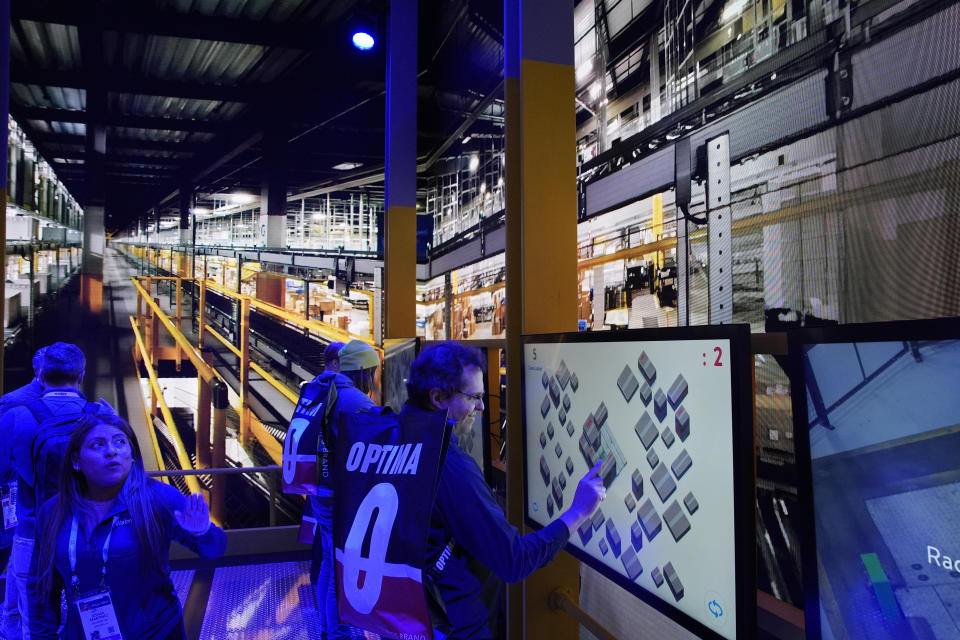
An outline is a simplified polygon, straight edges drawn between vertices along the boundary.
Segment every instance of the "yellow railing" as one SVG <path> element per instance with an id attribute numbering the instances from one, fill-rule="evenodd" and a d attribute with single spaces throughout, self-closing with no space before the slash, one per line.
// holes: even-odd
<path id="1" fill-rule="evenodd" d="M 234 406 L 240 420 L 240 443 L 246 445 L 253 437 L 275 463 L 282 464 L 282 446 L 267 430 L 248 405 L 250 372 L 256 373 L 292 403 L 297 403 L 298 394 L 259 365 L 250 359 L 250 311 L 253 310 L 315 333 L 329 340 L 346 342 L 356 338 L 372 345 L 383 360 L 383 350 L 374 344 L 370 337 L 358 336 L 322 321 L 308 319 L 277 306 L 248 295 L 236 292 L 202 278 L 160 277 L 141 276 L 133 279 L 137 294 L 137 319 L 131 321 L 139 331 L 141 322 L 149 324 L 152 333 L 156 334 L 155 323 L 170 334 L 176 345 L 175 353 L 167 352 L 170 356 L 175 355 L 178 363 L 183 354 L 196 368 L 201 382 L 201 399 L 198 406 L 197 467 L 224 466 L 224 417 L 214 418 L 214 442 L 212 463 L 208 452 L 210 429 L 203 430 L 203 423 L 209 422 L 208 413 L 203 413 L 203 404 L 209 401 L 209 390 L 206 401 L 203 396 L 204 384 L 210 385 L 215 381 L 226 387 L 226 381 L 204 358 L 201 351 L 205 333 L 210 334 L 240 360 L 240 375 L 239 406 Z M 222 295 L 238 302 L 242 308 L 239 330 L 241 338 L 239 348 L 205 322 L 206 289 L 211 289 Z M 194 346 L 180 330 L 180 322 L 185 319 L 181 314 L 183 283 L 187 281 L 198 282 L 201 313 L 197 319 L 199 324 L 199 344 Z M 177 282 L 177 310 L 176 323 L 164 312 L 153 298 L 150 290 L 153 280 Z M 164 350 L 155 345 L 146 346 L 157 340 L 154 334 L 153 340 L 143 341 L 142 356 L 149 362 L 156 361 Z M 213 501 L 220 510 L 223 506 L 223 488 L 219 486 Z M 373 299 L 371 292 L 362 292 L 370 298 L 368 313 L 372 329 Z M 184 470 L 189 468 L 189 459 L 177 453 Z M 169 411 L 161 401 L 160 410 L 166 420 Z M 155 385 L 154 392 L 159 395 L 159 386 Z M 216 486 L 219 478 L 213 478 Z"/>
<path id="2" fill-rule="evenodd" d="M 196 414 L 196 450 L 198 467 L 224 467 L 225 461 L 227 387 L 224 381 L 175 325 L 152 296 L 149 290 L 152 278 L 144 278 L 147 288 L 135 277 L 132 281 L 137 292 L 136 315 L 131 320 L 137 342 L 137 352 L 146 365 L 151 387 L 151 407 L 148 411 L 148 419 L 152 424 L 152 415 L 158 407 L 173 438 L 178 460 L 184 470 L 193 469 L 163 396 L 156 378 L 155 365 L 165 354 L 165 349 L 159 347 L 159 328 L 164 328 L 174 340 L 176 347 L 167 351 L 168 359 L 178 359 L 185 354 L 198 372 L 199 398 Z M 220 476 L 213 478 L 211 494 L 211 518 L 219 524 L 225 522 L 225 484 Z M 199 483 L 193 478 L 187 481 L 192 491 L 200 491 Z M 211 403 L 212 411 L 213 442 L 211 447 Z M 149 340 L 144 340 L 143 335 L 149 326 Z"/>
<path id="3" fill-rule="evenodd" d="M 153 365 L 150 359 L 138 325 L 136 319 L 131 316 L 130 320 L 133 330 L 137 347 L 146 369 L 154 398 L 160 410 L 167 428 L 172 438 L 178 461 L 183 469 L 189 469 L 193 468 L 177 429 L 173 416 L 164 399 L 162 390 L 159 385 Z M 185 480 L 192 493 L 199 493 L 201 489 L 197 479 L 192 476 L 186 476 Z M 153 435 L 153 443 L 159 466 L 164 467 L 155 435 Z M 153 434 L 152 423 L 149 430 Z"/>
<path id="4" fill-rule="evenodd" d="M 379 350 L 370 336 L 360 336 L 341 329 L 323 321 L 311 319 L 307 319 L 302 316 L 272 304 L 262 301 L 255 297 L 233 291 L 207 280 L 206 286 L 223 295 L 242 303 L 244 299 L 250 300 L 251 308 L 263 313 L 285 321 L 299 327 L 315 332 L 332 341 L 348 342 L 354 339 L 360 340 L 372 345 Z"/>
<path id="5" fill-rule="evenodd" d="M 263 378 L 267 382 L 292 402 L 297 403 L 299 396 L 279 381 L 259 365 L 251 360 L 249 363 L 250 368 Z M 228 349 L 232 353 L 237 357 L 241 357 L 241 351 L 238 349 L 223 336 L 208 325 L 205 328 L 205 332 L 210 334 Z"/>
<path id="6" fill-rule="evenodd" d="M 134 283 L 140 297 L 144 299 L 153 315 L 172 336 L 178 347 L 182 348 L 192 363 L 196 366 L 201 377 L 209 381 L 215 378 L 225 384 L 223 377 L 204 360 L 197 347 L 191 344 L 150 296 L 148 292 L 135 277 Z M 233 406 L 240 417 L 241 425 L 241 442 L 245 444 L 251 434 L 276 464 L 282 464 L 282 447 L 247 406 L 245 389 L 241 389 L 239 406 Z M 255 372 L 293 403 L 297 403 L 298 395 L 256 363 L 250 361 L 248 356 L 245 363 L 241 363 L 241 370 L 246 369 Z M 203 331 L 210 334 L 243 361 L 243 352 L 208 325 L 204 325 Z M 241 376 L 241 386 L 248 386 L 249 382 L 245 376 Z M 162 279 L 173 280 L 176 278 L 166 277 Z M 143 278 L 149 282 L 150 278 Z"/>

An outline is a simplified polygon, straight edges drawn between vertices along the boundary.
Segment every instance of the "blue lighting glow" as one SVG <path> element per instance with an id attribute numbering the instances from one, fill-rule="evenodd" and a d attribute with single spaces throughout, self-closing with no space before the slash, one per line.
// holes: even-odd
<path id="1" fill-rule="evenodd" d="M 352 39 L 353 45 L 358 49 L 364 51 L 372 49 L 375 43 L 375 41 L 372 35 L 364 31 L 359 31 L 353 34 Z"/>

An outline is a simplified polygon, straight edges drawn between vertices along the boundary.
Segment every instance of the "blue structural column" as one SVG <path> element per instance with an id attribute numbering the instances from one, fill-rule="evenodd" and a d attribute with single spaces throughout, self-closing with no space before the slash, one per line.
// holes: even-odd
<path id="1" fill-rule="evenodd" d="M 178 269 L 179 277 L 193 277 L 195 231 L 194 230 L 194 193 L 192 185 L 184 184 L 179 188 L 179 228 L 180 262 Z"/>
<path id="2" fill-rule="evenodd" d="M 5 240 L 6 236 L 6 208 L 8 184 L 8 154 L 9 118 L 4 116 L 2 140 L 0 148 L 0 204 L 0 238 L 5 239 L 0 245 L 0 317 L 6 318 L 6 298 L 5 294 L 6 264 Z M 0 108 L 5 115 L 9 112 L 10 59 L 10 0 L 0 0 Z M 4 392 L 4 349 L 0 346 L 0 393 Z"/>
<path id="3" fill-rule="evenodd" d="M 105 251 L 104 215 L 106 195 L 105 191 L 106 117 L 107 103 L 104 60 L 101 9 L 97 7 L 80 26 L 79 37 L 84 66 L 88 73 L 88 84 L 86 94 L 86 109 L 88 120 L 86 127 L 85 182 L 86 196 L 84 204 L 81 291 L 82 305 L 86 312 L 98 317 L 102 308 L 103 274 L 103 259 Z"/>
<path id="4" fill-rule="evenodd" d="M 192 229 L 192 211 L 194 204 L 194 198 L 193 187 L 188 184 L 183 184 L 179 190 L 179 244 L 187 246 L 193 244 Z"/>
<path id="5" fill-rule="evenodd" d="M 519 427 L 523 422 L 521 397 L 521 334 L 575 331 L 577 329 L 577 211 L 575 139 L 573 25 L 573 0 L 504 0 L 504 30 L 506 121 L 506 247 L 508 424 Z M 571 640 L 578 637 L 578 627 L 568 617 L 549 609 L 549 596 L 555 589 L 562 588 L 577 602 L 579 587 L 579 565 L 569 554 L 561 553 L 553 562 L 518 585 L 510 585 L 507 603 L 508 637 L 514 640 L 531 637 Z M 510 428 L 507 433 L 510 454 L 507 472 L 507 516 L 514 525 L 522 528 L 524 510 L 523 487 L 522 428 Z"/>
<path id="6" fill-rule="evenodd" d="M 260 216 L 259 235 L 261 244 L 267 249 L 284 249 L 286 245 L 287 163 L 287 140 L 284 127 L 278 123 L 274 123 L 272 129 L 266 132 L 263 138 L 263 178 L 260 202 Z"/>
<path id="7" fill-rule="evenodd" d="M 410 338 L 416 335 L 416 238 L 417 77 L 417 0 L 393 0 L 390 4 L 388 32 L 386 114 L 385 193 L 386 202 L 384 258 L 384 284 L 385 338 Z"/>

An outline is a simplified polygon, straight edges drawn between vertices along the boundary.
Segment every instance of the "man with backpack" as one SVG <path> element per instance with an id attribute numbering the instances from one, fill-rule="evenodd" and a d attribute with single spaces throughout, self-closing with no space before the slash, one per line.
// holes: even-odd
<path id="1" fill-rule="evenodd" d="M 0 530 L 0 565 L 6 574 L 4 599 L 0 616 L 0 635 L 6 640 L 19 640 L 21 636 L 21 623 L 19 612 L 16 584 L 9 561 L 17 522 L 16 517 L 17 476 L 11 464 L 12 433 L 8 431 L 0 431 L 0 499 L 2 503 L 3 526 Z M 44 354 L 46 347 L 40 347 L 31 359 L 35 376 L 30 382 L 0 397 L 0 418 L 13 408 L 23 405 L 41 397 L 43 392 L 43 386 L 40 379 Z"/>
<path id="2" fill-rule="evenodd" d="M 320 454 L 314 487 L 293 487 L 294 470 L 285 462 L 285 490 L 294 493 L 307 493 L 309 507 L 316 521 L 311 568 L 311 579 L 316 586 L 320 614 L 325 638 L 338 639 L 352 637 L 350 627 L 339 624 L 335 586 L 332 533 L 333 489 L 329 481 L 325 448 L 331 444 L 338 415 L 376 410 L 376 405 L 368 395 L 376 386 L 376 372 L 381 363 L 379 354 L 371 345 L 359 340 L 351 340 L 339 350 L 339 370 L 326 370 L 315 379 L 304 384 L 287 433 L 290 442 L 285 442 L 285 456 L 292 459 L 307 451 L 307 456 L 314 460 L 316 454 Z M 304 440 L 310 441 L 306 447 L 297 445 Z M 289 471 L 291 481 L 286 477 Z"/>
<path id="3" fill-rule="evenodd" d="M 43 355 L 39 381 L 44 389 L 41 397 L 11 409 L 0 420 L 0 433 L 12 434 L 12 465 L 17 477 L 16 529 L 11 556 L 11 568 L 16 582 L 22 627 L 22 637 L 26 640 L 30 639 L 26 585 L 35 538 L 36 510 L 58 491 L 57 481 L 64 448 L 77 423 L 86 415 L 110 410 L 102 404 L 88 402 L 80 390 L 85 368 L 85 356 L 74 344 L 59 342 L 48 346 Z"/>
<path id="4" fill-rule="evenodd" d="M 32 361 L 32 366 L 35 374 L 33 379 L 27 384 L 5 394 L 0 399 L 0 418 L 12 408 L 26 403 L 41 397 L 44 388 L 40 380 L 40 375 L 44 353 L 47 347 L 41 347 L 34 355 Z"/>

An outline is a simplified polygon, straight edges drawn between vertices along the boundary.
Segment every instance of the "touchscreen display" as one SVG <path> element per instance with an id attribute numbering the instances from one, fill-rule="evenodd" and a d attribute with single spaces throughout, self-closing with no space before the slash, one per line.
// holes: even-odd
<path id="1" fill-rule="evenodd" d="M 736 638 L 735 586 L 733 403 L 729 339 L 675 340 L 524 343 L 525 427 L 528 519 L 544 527 L 569 507 L 579 479 L 599 460 L 607 495 L 594 517 L 572 536 L 570 542 L 587 561 L 620 575 L 634 588 L 648 592 L 724 637 Z"/>

